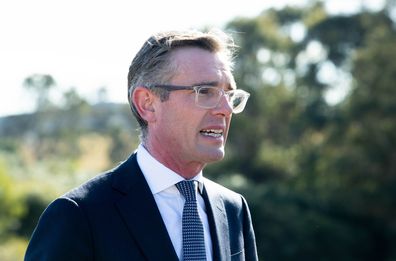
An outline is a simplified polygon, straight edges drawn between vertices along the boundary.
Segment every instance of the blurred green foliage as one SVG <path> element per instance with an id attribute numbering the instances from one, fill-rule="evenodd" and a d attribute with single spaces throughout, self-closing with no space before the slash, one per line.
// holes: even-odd
<path id="1" fill-rule="evenodd" d="M 328 15 L 319 1 L 305 8 L 285 8 L 281 10 L 269 10 L 252 19 L 240 18 L 229 23 L 227 29 L 235 34 L 240 50 L 236 60 L 235 73 L 239 87 L 253 93 L 244 113 L 234 117 L 229 137 L 228 152 L 225 160 L 210 167 L 207 174 L 225 184 L 242 192 L 250 202 L 258 242 L 259 256 L 264 260 L 396 260 L 396 89 L 394 83 L 396 79 L 396 23 L 390 18 L 396 7 L 390 3 L 380 12 L 361 11 L 350 15 Z M 331 102 L 330 93 L 340 85 L 349 89 L 346 95 L 337 102 Z"/>
<path id="2" fill-rule="evenodd" d="M 221 162 L 208 166 L 204 174 L 244 194 L 249 202 L 255 227 L 260 260 L 396 260 L 396 87 L 396 32 L 394 1 L 388 1 L 383 10 L 378 12 L 364 10 L 348 15 L 329 15 L 320 2 L 314 1 L 303 8 L 288 7 L 278 10 L 267 10 L 253 18 L 237 18 L 227 24 L 226 31 L 233 32 L 237 43 L 240 47 L 234 70 L 237 84 L 252 94 L 245 112 L 234 117 L 228 140 L 226 158 Z M 56 88 L 56 81 L 50 75 L 33 75 L 26 78 L 25 86 L 37 94 L 37 112 L 30 115 L 9 116 L 1 122 L 0 159 L 0 260 L 21 260 L 30 235 L 42 211 L 51 200 L 103 170 L 111 167 L 128 156 L 138 144 L 138 134 L 127 105 L 116 105 L 102 102 L 93 106 L 79 96 L 75 89 L 65 92 L 63 104 L 53 104 L 48 93 Z M 341 95 L 336 102 L 331 97 Z"/>

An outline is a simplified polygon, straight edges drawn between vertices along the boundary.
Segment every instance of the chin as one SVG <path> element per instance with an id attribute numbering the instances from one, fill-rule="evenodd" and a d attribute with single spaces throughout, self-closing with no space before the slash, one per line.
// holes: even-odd
<path id="1" fill-rule="evenodd" d="M 207 160 L 205 160 L 207 163 L 220 161 L 221 160 L 224 158 L 225 154 L 224 149 L 219 149 L 215 151 L 211 151 L 210 153 L 206 153 L 204 157 Z"/>

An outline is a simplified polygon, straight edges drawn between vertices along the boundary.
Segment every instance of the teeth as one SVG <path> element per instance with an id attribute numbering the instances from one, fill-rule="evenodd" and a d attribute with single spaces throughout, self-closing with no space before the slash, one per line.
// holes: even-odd
<path id="1" fill-rule="evenodd" d="M 223 133 L 223 131 L 218 129 L 206 129 L 208 130 L 203 130 L 200 132 L 204 135 L 205 135 L 218 138 L 219 137 L 221 137 Z"/>

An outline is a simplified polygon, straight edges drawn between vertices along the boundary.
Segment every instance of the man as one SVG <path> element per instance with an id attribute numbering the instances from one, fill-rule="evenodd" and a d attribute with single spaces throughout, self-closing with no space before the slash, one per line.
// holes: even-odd
<path id="1" fill-rule="evenodd" d="M 208 163 L 221 160 L 224 156 L 224 148 L 232 114 L 242 112 L 250 94 L 237 88 L 232 74 L 232 40 L 222 33 L 183 32 L 168 32 L 155 35 L 146 42 L 133 60 L 128 74 L 128 98 L 133 112 L 141 127 L 141 145 L 127 160 L 114 169 L 91 180 L 54 201 L 44 212 L 33 234 L 24 260 L 218 260 L 258 260 L 254 234 L 248 207 L 243 197 L 203 177 L 202 170 Z"/>

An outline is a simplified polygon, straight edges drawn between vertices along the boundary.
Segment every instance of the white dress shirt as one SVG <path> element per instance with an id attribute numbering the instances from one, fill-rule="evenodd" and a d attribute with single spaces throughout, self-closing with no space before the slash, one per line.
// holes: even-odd
<path id="1" fill-rule="evenodd" d="M 139 144 L 137 151 L 137 161 L 148 184 L 152 192 L 158 208 L 166 227 L 174 248 L 180 260 L 182 259 L 182 214 L 185 200 L 176 187 L 175 184 L 186 179 L 184 178 L 168 168 L 152 157 L 142 144 Z M 207 260 L 212 261 L 212 245 L 207 215 L 204 201 L 200 193 L 197 193 L 198 209 L 199 215 L 203 224 Z M 202 193 L 203 187 L 203 180 L 202 171 L 192 179 L 197 181 L 199 191 Z"/>

